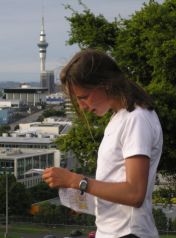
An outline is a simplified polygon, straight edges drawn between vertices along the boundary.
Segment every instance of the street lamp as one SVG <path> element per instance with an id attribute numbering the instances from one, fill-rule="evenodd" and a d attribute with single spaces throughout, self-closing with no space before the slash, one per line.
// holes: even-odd
<path id="1" fill-rule="evenodd" d="M 12 167 L 5 167 L 7 166 L 1 168 L 5 171 L 5 184 L 6 198 L 6 207 L 5 211 L 6 210 L 5 214 L 6 218 L 6 223 L 5 221 L 6 226 L 5 229 L 4 238 L 7 238 L 8 234 L 8 171 L 10 171 L 14 168 Z"/>
<path id="2" fill-rule="evenodd" d="M 8 234 L 8 179 L 7 168 L 5 171 L 5 176 L 6 180 L 5 178 L 6 184 L 6 227 L 5 231 L 4 238 L 7 238 Z"/>

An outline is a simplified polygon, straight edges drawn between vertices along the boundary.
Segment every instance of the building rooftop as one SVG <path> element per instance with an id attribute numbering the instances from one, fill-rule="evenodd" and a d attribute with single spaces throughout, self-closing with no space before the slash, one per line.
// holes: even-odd
<path id="1" fill-rule="evenodd" d="M 29 93 L 40 93 L 45 92 L 49 89 L 42 87 L 33 87 L 29 88 L 4 88 L 4 93 L 14 93 L 12 92 L 16 93 L 14 92 L 18 93 L 20 92 Z"/>
<path id="2" fill-rule="evenodd" d="M 32 156 L 36 156 L 40 155 L 54 152 L 56 150 L 43 150 L 45 149 L 39 150 L 40 149 L 36 150 L 24 149 L 6 148 L 1 148 L 0 151 L 0 155 L 1 159 L 8 159 L 15 160 L 17 158 L 22 158 Z"/>
<path id="3" fill-rule="evenodd" d="M 24 144 L 28 143 L 35 144 L 46 144 L 53 143 L 53 139 L 51 138 L 47 138 L 31 137 L 0 137 L 0 143 L 19 143 Z"/>

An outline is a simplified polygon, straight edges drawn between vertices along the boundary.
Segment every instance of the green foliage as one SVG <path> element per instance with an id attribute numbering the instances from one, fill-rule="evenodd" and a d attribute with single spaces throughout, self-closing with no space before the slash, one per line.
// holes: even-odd
<path id="1" fill-rule="evenodd" d="M 16 182 L 16 183 L 11 185 L 9 189 L 9 210 L 10 214 L 17 215 L 27 215 L 30 209 L 31 205 L 31 201 L 30 196 L 25 187 L 22 183 Z"/>
<path id="2" fill-rule="evenodd" d="M 31 204 L 30 196 L 28 192 L 26 191 L 25 186 L 21 183 L 16 182 L 16 180 L 14 176 L 9 174 L 8 177 L 8 200 L 9 210 L 9 214 L 18 215 L 26 215 L 28 212 L 30 208 Z M 5 175 L 1 175 L 0 178 L 0 212 L 1 214 L 5 214 L 6 198 L 6 177 Z"/>
<path id="3" fill-rule="evenodd" d="M 160 100 L 159 101 L 159 96 L 161 95 L 157 95 L 158 97 L 156 100 L 158 104 L 157 107 L 158 114 L 160 118 L 163 130 L 164 141 L 164 145 L 163 150 L 162 157 L 161 161 L 159 165 L 159 168 L 167 171 L 170 171 L 170 173 L 175 173 L 175 162 L 176 158 L 175 147 L 176 136 L 174 133 L 174 132 L 176 129 L 175 119 L 176 117 L 176 110 L 171 104 L 167 104 L 167 100 L 164 101 Z M 170 94 L 166 89 L 165 94 L 165 96 L 166 98 L 169 93 Z M 175 101 L 174 95 L 175 93 L 169 98 L 173 98 L 172 102 L 173 101 Z M 164 91 L 162 93 L 164 96 Z"/>
<path id="4" fill-rule="evenodd" d="M 46 202 L 41 205 L 40 206 L 40 210 L 34 217 L 35 222 L 41 222 L 50 224 L 55 223 L 55 224 L 60 222 L 59 215 L 61 218 L 60 214 L 61 215 L 60 211 L 60 207 L 57 206 L 53 204 L 48 204 L 50 203 Z"/>
<path id="5" fill-rule="evenodd" d="M 65 111 L 66 110 L 62 109 L 57 110 L 53 108 L 49 108 L 45 110 L 44 111 L 37 119 L 38 122 L 41 122 L 45 119 L 43 118 L 52 117 L 65 117 Z"/>
<path id="6" fill-rule="evenodd" d="M 70 17 L 66 17 L 70 24 L 71 30 L 69 34 L 70 37 L 67 43 L 71 45 L 76 43 L 78 44 L 80 48 L 87 48 L 87 47 L 104 49 L 105 50 L 109 50 L 114 46 L 115 42 L 115 36 L 117 35 L 118 31 L 117 25 L 115 21 L 111 23 L 108 22 L 103 15 L 95 16 L 81 1 L 80 3 L 84 8 L 83 13 L 79 13 L 75 11 L 68 5 L 65 7 L 71 10 L 72 10 L 72 16 Z"/>
<path id="7" fill-rule="evenodd" d="M 17 130 L 19 130 L 19 124 L 14 127 L 14 131 Z"/>
<path id="8" fill-rule="evenodd" d="M 158 230 L 162 231 L 166 231 L 167 229 L 167 218 L 163 211 L 161 210 L 163 209 L 153 209 L 153 214 L 155 221 L 156 226 Z"/>
<path id="9" fill-rule="evenodd" d="M 34 215 L 34 221 L 37 222 L 51 224 L 60 224 L 75 225 L 73 224 L 80 225 L 94 225 L 95 223 L 95 217 L 90 215 L 77 213 L 70 209 L 66 207 L 62 206 L 56 206 L 56 205 L 45 202 L 40 207 L 40 209 L 38 213 Z"/>
<path id="10" fill-rule="evenodd" d="M 11 129 L 9 125 L 0 125 L 0 136 L 4 133 L 8 133 L 10 130 Z"/>
<path id="11" fill-rule="evenodd" d="M 169 205 L 175 204 L 176 202 L 176 190 L 173 188 L 168 186 L 164 188 L 159 188 L 159 189 L 154 191 L 153 194 L 153 202 L 154 204 L 161 203 L 166 206 Z"/>
<path id="12" fill-rule="evenodd" d="M 36 121 L 38 122 L 42 122 L 44 120 L 44 116 L 42 115 L 40 115 L 37 119 Z"/>
<path id="13" fill-rule="evenodd" d="M 58 196 L 58 191 L 57 189 L 53 189 L 49 188 L 49 187 L 46 183 L 42 182 L 37 185 L 28 189 L 28 191 L 31 195 L 32 203 L 40 202 L 41 201 L 50 199 Z"/>
<path id="14" fill-rule="evenodd" d="M 96 16 L 81 3 L 83 5 L 84 9 L 82 13 L 76 12 L 69 6 L 67 7 L 74 12 L 71 17 L 67 17 L 71 27 L 68 43 L 71 44 L 77 43 L 82 48 L 90 47 L 103 49 L 109 53 L 114 57 L 124 73 L 132 80 L 134 80 L 144 87 L 151 95 L 155 103 L 157 112 L 162 124 L 164 139 L 164 146 L 161 161 L 159 165 L 159 169 L 175 173 L 175 167 L 176 155 L 175 150 L 176 132 L 176 107 L 175 109 L 176 101 L 176 38 L 175 34 L 176 24 L 176 0 L 167 0 L 162 4 L 157 3 L 156 1 L 152 0 L 148 4 L 144 4 L 141 10 L 136 12 L 128 19 L 121 19 L 117 21 L 117 19 L 110 23 L 101 15 Z M 78 136 L 71 130 L 72 135 Z"/>
<path id="15" fill-rule="evenodd" d="M 172 228 L 175 232 L 176 230 L 176 217 L 172 222 Z"/>
<path id="16" fill-rule="evenodd" d="M 160 168 L 170 170 L 174 168 L 175 162 L 175 155 L 174 150 L 176 137 L 172 132 L 176 130 L 175 125 L 175 118 L 176 114 L 175 109 L 176 97 L 176 90 L 174 80 L 176 75 L 175 66 L 175 35 L 173 31 L 176 24 L 175 18 L 176 12 L 171 9 L 169 3 L 161 5 L 153 1 L 148 5 L 147 5 L 139 12 L 134 15 L 130 20 L 124 21 L 123 28 L 123 35 L 119 34 L 117 38 L 117 46 L 113 53 L 119 61 L 122 67 L 130 76 L 141 84 L 145 86 L 154 99 L 158 113 L 160 117 L 164 133 L 164 149 L 162 159 L 160 164 Z M 131 57 L 135 52 L 135 56 Z M 137 33 L 134 37 L 135 31 Z"/>
<path id="17" fill-rule="evenodd" d="M 42 115 L 44 118 L 55 116 L 62 117 L 60 116 L 65 116 L 65 114 L 64 110 L 57 110 L 50 108 L 52 109 L 48 109 L 43 112 Z"/>
<path id="18" fill-rule="evenodd" d="M 162 124 L 164 137 L 164 146 L 163 153 L 159 168 L 172 171 L 174 173 L 176 155 L 175 148 L 176 134 L 173 132 L 176 131 L 176 126 L 175 122 L 176 116 L 176 111 L 175 107 L 176 103 L 176 86 L 175 82 L 176 74 L 176 42 L 175 37 L 176 17 L 176 0 L 165 1 L 165 4 L 159 4 L 154 1 L 150 1 L 150 3 L 145 5 L 140 11 L 135 13 L 129 20 L 125 20 L 121 22 L 121 33 L 119 33 L 116 39 L 116 47 L 114 47 L 113 54 L 124 71 L 131 78 L 146 88 L 153 98 Z"/>

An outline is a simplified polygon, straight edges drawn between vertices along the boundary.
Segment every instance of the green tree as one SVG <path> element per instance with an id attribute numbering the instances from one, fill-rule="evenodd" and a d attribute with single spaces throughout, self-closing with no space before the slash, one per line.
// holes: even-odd
<path id="1" fill-rule="evenodd" d="M 29 194 L 25 188 L 25 186 L 21 183 L 16 182 L 16 178 L 14 176 L 9 174 L 8 177 L 8 200 L 9 210 L 9 214 L 14 215 L 24 215 L 28 214 L 31 204 L 31 202 Z M 6 177 L 5 175 L 1 175 L 0 178 L 0 212 L 1 214 L 5 214 L 6 200 Z"/>
<path id="2" fill-rule="evenodd" d="M 174 232 L 176 229 L 176 218 L 174 220 L 173 218 L 172 224 Z"/>
<path id="3" fill-rule="evenodd" d="M 14 127 L 14 131 L 17 130 L 19 130 L 19 124 L 18 124 Z"/>
<path id="4" fill-rule="evenodd" d="M 37 185 L 28 189 L 28 193 L 29 192 L 31 197 L 32 203 L 40 202 L 41 201 L 50 199 L 58 196 L 58 191 L 57 189 L 53 189 L 49 188 L 49 187 L 46 183 L 42 182 Z"/>
<path id="5" fill-rule="evenodd" d="M 34 221 L 36 222 L 52 224 L 61 224 L 74 225 L 72 224 L 81 225 L 86 225 L 93 226 L 95 223 L 95 217 L 91 215 L 79 213 L 77 213 L 69 208 L 66 207 L 61 205 L 58 206 L 53 204 L 47 203 L 49 202 L 45 202 L 40 205 L 39 213 L 38 211 L 38 213 L 34 215 Z"/>
<path id="6" fill-rule="evenodd" d="M 128 19 L 115 19 L 110 24 L 102 15 L 96 16 L 80 2 L 84 9 L 82 13 L 76 12 L 69 6 L 66 7 L 73 10 L 71 17 L 66 17 L 70 24 L 70 30 L 68 44 L 73 44 L 77 43 L 81 49 L 89 47 L 98 48 L 108 51 L 116 60 L 124 73 L 132 80 L 134 80 L 144 87 L 150 94 L 152 96 L 156 106 L 156 110 L 159 115 L 163 129 L 164 141 L 164 146 L 161 161 L 159 165 L 159 169 L 169 171 L 175 174 L 175 167 L 176 155 L 175 150 L 176 132 L 176 126 L 175 122 L 176 118 L 176 86 L 175 82 L 176 74 L 176 40 L 175 36 L 176 20 L 176 0 L 166 0 L 162 5 L 153 0 L 150 0 L 148 4 L 144 4 L 141 10 L 136 12 Z M 77 138 L 75 136 L 74 140 L 75 146 Z M 73 131 L 69 132 L 73 135 Z"/>
<path id="7" fill-rule="evenodd" d="M 34 215 L 34 221 L 43 223 L 54 224 L 67 224 L 67 222 L 69 219 L 69 213 L 70 209 L 66 207 L 62 206 L 57 206 L 54 204 L 50 204 L 50 203 L 46 201 L 41 204 L 40 203 L 40 207 L 39 212 Z"/>
<path id="8" fill-rule="evenodd" d="M 164 148 L 161 162 L 160 163 L 160 169 L 169 170 L 174 172 L 175 165 L 176 153 L 174 152 L 175 148 L 176 134 L 173 132 L 176 131 L 176 126 L 175 122 L 176 118 L 176 86 L 175 82 L 176 74 L 176 42 L 175 37 L 176 17 L 176 0 L 166 0 L 162 5 L 154 1 L 150 1 L 149 4 L 145 4 L 141 10 L 137 12 L 128 20 L 121 21 L 121 31 L 116 38 L 116 45 L 114 48 L 112 53 L 127 76 L 136 81 L 147 89 L 153 98 L 162 124 L 164 135 Z"/>
<path id="9" fill-rule="evenodd" d="M 0 136 L 4 133 L 8 133 L 10 130 L 11 129 L 9 125 L 0 125 Z"/>
<path id="10" fill-rule="evenodd" d="M 42 115 L 40 115 L 37 119 L 36 121 L 38 122 L 42 122 L 44 120 L 44 116 Z"/>
<path id="11" fill-rule="evenodd" d="M 167 229 L 167 218 L 165 214 L 162 210 L 163 209 L 153 209 L 153 214 L 155 221 L 157 229 L 161 231 L 166 231 Z"/>
<path id="12" fill-rule="evenodd" d="M 48 109 L 43 112 L 42 115 L 44 118 L 49 117 L 55 116 L 62 117 L 60 116 L 65 116 L 65 114 L 64 110 L 57 110 L 50 108 L 52 109 Z"/>
<path id="13" fill-rule="evenodd" d="M 86 47 L 99 48 L 108 51 L 112 49 L 114 47 L 115 43 L 115 38 L 118 32 L 117 24 L 116 23 L 116 19 L 115 21 L 111 23 L 106 20 L 104 16 L 100 14 L 100 15 L 96 16 L 88 9 L 86 5 L 81 2 L 83 1 L 79 1 L 80 4 L 83 8 L 83 12 L 79 13 L 73 9 L 70 5 L 65 5 L 66 9 L 70 9 L 72 12 L 72 16 L 70 17 L 66 17 L 70 24 L 70 28 L 69 39 L 67 43 L 71 45 L 76 43 L 81 48 L 88 48 Z"/>

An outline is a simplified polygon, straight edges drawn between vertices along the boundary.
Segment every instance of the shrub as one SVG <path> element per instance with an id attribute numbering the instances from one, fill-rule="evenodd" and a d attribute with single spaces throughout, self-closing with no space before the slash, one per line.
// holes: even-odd
<path id="1" fill-rule="evenodd" d="M 166 231 L 167 229 L 167 218 L 165 214 L 162 210 L 163 209 L 153 209 L 153 213 L 155 221 L 156 226 L 158 230 L 162 231 Z"/>

